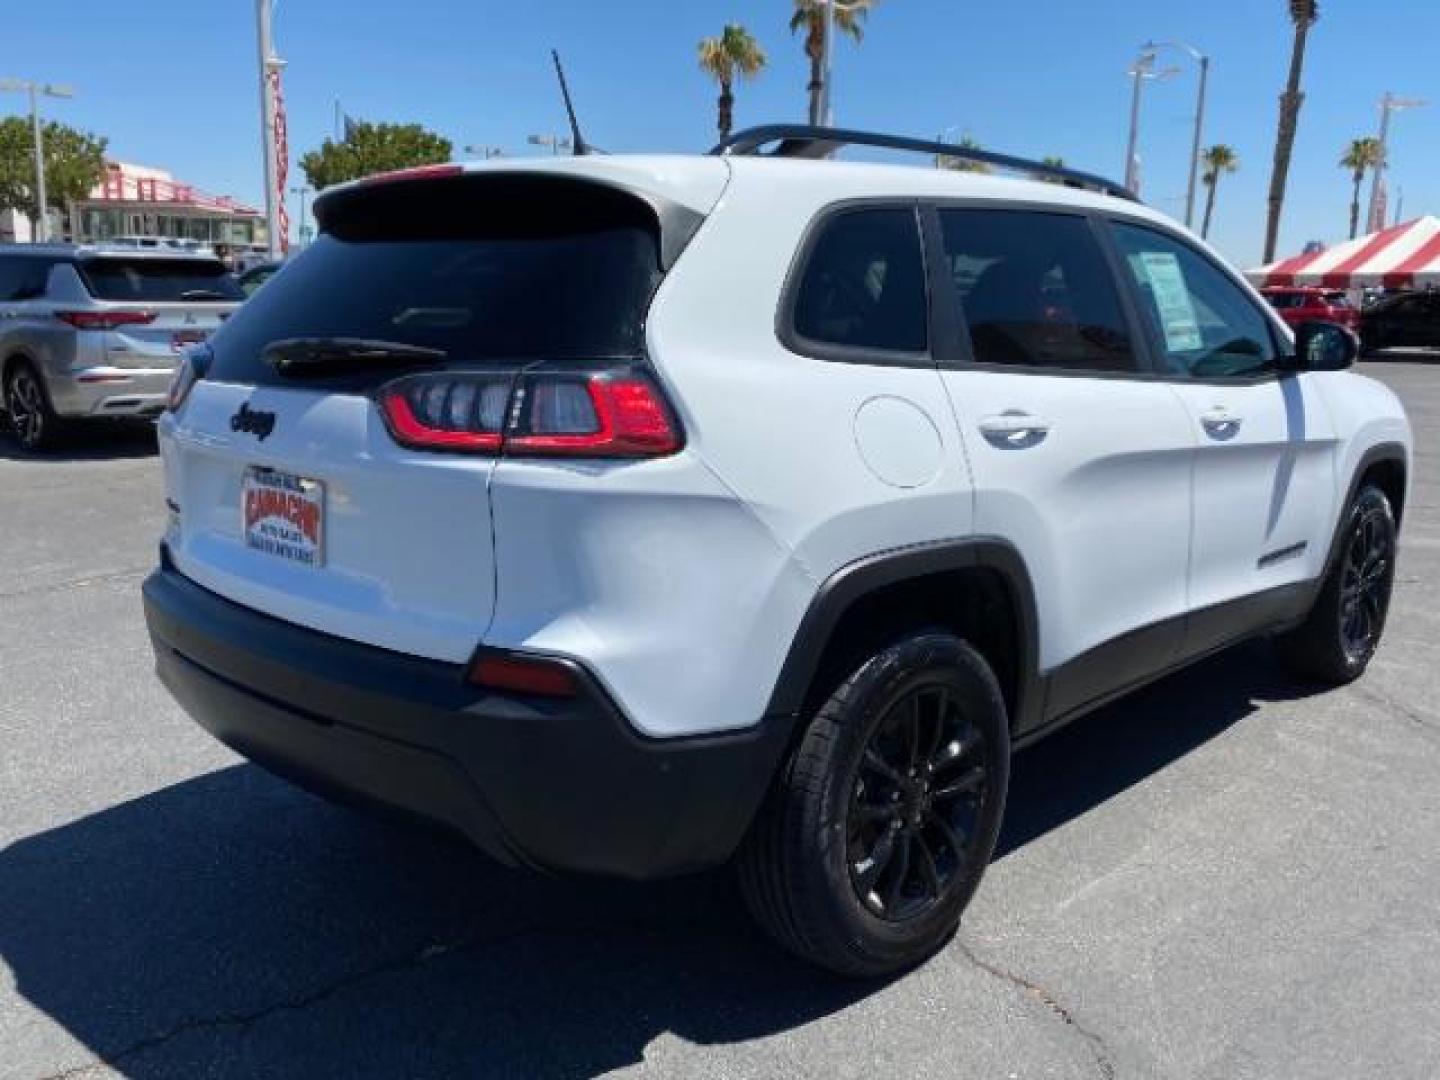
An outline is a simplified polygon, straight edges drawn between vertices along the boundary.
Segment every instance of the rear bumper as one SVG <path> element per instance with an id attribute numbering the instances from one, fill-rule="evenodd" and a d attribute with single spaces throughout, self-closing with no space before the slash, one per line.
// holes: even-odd
<path id="1" fill-rule="evenodd" d="M 51 374 L 48 387 L 55 410 L 60 415 L 73 417 L 130 416 L 153 416 L 163 411 L 174 369 L 162 368 L 127 368 L 100 366 L 67 371 L 59 375 Z"/>
<path id="2" fill-rule="evenodd" d="M 741 734 L 690 740 L 641 739 L 587 675 L 583 695 L 566 701 L 497 694 L 466 684 L 460 666 L 397 654 L 295 626 L 224 600 L 164 564 L 143 583 L 145 611 L 161 680 L 190 715 L 222 742 L 273 772 L 318 793 L 398 810 L 460 831 L 482 849 L 505 863 L 644 879 L 689 871 L 722 862 L 732 854 L 760 803 L 787 740 L 790 725 L 778 717 Z"/>

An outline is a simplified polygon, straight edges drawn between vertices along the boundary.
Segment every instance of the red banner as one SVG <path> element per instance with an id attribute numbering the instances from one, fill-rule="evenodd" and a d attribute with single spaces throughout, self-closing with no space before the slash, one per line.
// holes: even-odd
<path id="1" fill-rule="evenodd" d="M 274 109 L 273 126 L 274 132 L 276 193 L 278 212 L 279 238 L 279 248 L 283 255 L 289 251 L 289 217 L 286 202 L 288 171 L 288 134 L 285 108 L 281 84 L 281 70 L 276 66 L 267 73 L 271 83 L 271 93 Z"/>

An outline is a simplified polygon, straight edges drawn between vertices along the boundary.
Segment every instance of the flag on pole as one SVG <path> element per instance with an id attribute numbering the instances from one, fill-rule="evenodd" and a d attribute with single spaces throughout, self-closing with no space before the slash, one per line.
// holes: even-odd
<path id="1" fill-rule="evenodd" d="M 275 175 L 279 230 L 278 243 L 282 255 L 289 252 L 289 217 L 285 199 L 288 176 L 288 136 L 286 116 L 281 83 L 281 68 L 277 65 L 267 73 L 271 83 L 271 95 L 274 111 L 273 123 L 274 135 Z"/>

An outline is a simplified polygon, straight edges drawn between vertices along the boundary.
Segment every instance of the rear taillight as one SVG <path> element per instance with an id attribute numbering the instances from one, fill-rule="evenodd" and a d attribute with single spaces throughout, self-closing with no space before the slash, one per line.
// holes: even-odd
<path id="1" fill-rule="evenodd" d="M 197 382 L 205 377 L 212 355 L 207 347 L 202 346 L 187 350 L 183 353 L 174 373 L 167 393 L 166 408 L 172 412 L 177 411 L 184 402 Z"/>
<path id="2" fill-rule="evenodd" d="M 436 373 L 402 378 L 380 389 L 379 405 L 392 436 L 402 445 L 426 450 L 530 456 L 607 457 L 650 457 L 671 454 L 683 445 L 679 428 L 658 386 L 644 373 L 631 367 L 617 370 L 583 371 L 566 370 L 513 373 Z"/>
<path id="3" fill-rule="evenodd" d="M 137 310 L 58 310 L 54 312 L 55 317 L 80 330 L 111 330 L 130 325 L 145 325 L 154 321 L 156 315 L 153 311 Z"/>

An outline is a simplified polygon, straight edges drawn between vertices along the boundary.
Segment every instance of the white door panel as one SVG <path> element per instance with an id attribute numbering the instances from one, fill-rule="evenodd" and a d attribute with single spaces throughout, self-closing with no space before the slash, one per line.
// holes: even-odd
<path id="1" fill-rule="evenodd" d="M 1330 522 L 1334 521 L 1336 492 L 1334 461 L 1337 442 L 1332 420 L 1305 375 L 1244 385 L 1174 384 L 1174 389 L 1192 418 L 1199 444 L 1195 473 L 1195 530 L 1191 569 L 1191 607 L 1201 609 L 1271 588 L 1317 577 L 1323 568 Z"/>
<path id="2" fill-rule="evenodd" d="M 1164 384 L 1139 380 L 1013 374 L 991 371 L 949 371 L 944 376 L 956 408 L 976 484 L 975 533 L 1006 537 L 1021 550 L 1040 603 L 1039 662 L 1047 671 L 1111 639 L 1184 613 L 1190 524 L 1190 475 L 1195 445 L 1187 413 Z M 1014 424 L 1031 425 L 1017 432 L 1003 430 Z"/>

